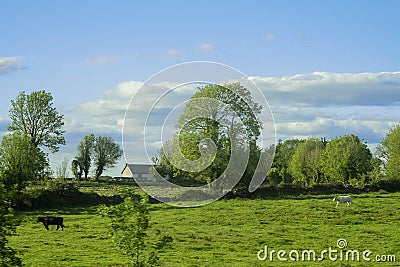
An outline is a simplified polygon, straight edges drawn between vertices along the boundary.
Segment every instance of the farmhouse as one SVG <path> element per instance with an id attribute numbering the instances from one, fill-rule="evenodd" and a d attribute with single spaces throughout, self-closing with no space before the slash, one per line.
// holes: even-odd
<path id="1" fill-rule="evenodd" d="M 148 181 L 153 181 L 154 177 L 152 173 L 152 171 L 153 165 L 149 164 L 129 164 L 127 163 L 121 173 L 121 177 L 116 177 L 117 180 L 133 180 L 133 178 L 137 180 Z"/>

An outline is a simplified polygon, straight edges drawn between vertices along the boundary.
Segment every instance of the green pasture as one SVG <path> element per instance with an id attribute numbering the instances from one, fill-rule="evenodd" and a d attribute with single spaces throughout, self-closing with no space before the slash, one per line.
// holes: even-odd
<path id="1" fill-rule="evenodd" d="M 151 221 L 152 225 L 150 237 L 157 228 L 163 233 L 173 237 L 173 247 L 160 255 L 162 266 L 350 266 L 399 266 L 400 262 L 400 193 L 380 193 L 355 195 L 353 205 L 341 205 L 336 207 L 332 200 L 333 196 L 300 196 L 295 198 L 263 199 L 250 200 L 242 199 L 222 200 L 202 207 L 192 208 L 177 208 L 162 204 L 151 204 Z M 24 220 L 17 229 L 17 234 L 10 238 L 10 244 L 19 251 L 26 266 L 128 266 L 129 260 L 116 249 L 108 235 L 108 220 L 99 216 L 96 211 L 97 207 L 60 210 L 44 210 L 17 214 Z M 346 261 L 345 255 L 341 261 L 339 251 L 337 261 L 331 261 L 326 253 L 324 260 L 315 262 L 301 259 L 301 253 L 305 250 L 314 250 L 319 258 L 321 250 L 338 249 L 337 242 L 341 237 L 347 241 L 347 247 L 342 249 L 342 254 L 349 250 L 358 250 L 360 254 L 360 261 L 350 259 Z M 284 250 L 288 253 L 293 250 L 300 251 L 300 261 L 290 260 L 288 254 L 283 256 L 289 260 L 280 262 L 275 252 L 272 262 L 269 257 L 263 262 L 257 258 L 258 251 L 262 250 L 267 244 L 269 251 Z M 46 231 L 42 224 L 36 223 L 37 216 L 58 215 L 64 217 L 66 229 L 56 231 L 54 226 L 50 226 L 50 230 Z M 370 263 L 362 259 L 362 252 L 370 249 Z M 375 261 L 377 255 L 384 259 L 394 261 L 393 254 L 398 262 L 379 262 Z"/>

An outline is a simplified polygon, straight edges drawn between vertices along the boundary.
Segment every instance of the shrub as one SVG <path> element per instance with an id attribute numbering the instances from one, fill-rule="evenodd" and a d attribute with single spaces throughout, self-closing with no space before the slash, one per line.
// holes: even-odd
<path id="1" fill-rule="evenodd" d="M 162 236 L 158 230 L 156 235 L 160 237 L 160 239 L 154 243 L 151 242 L 148 237 L 147 232 L 150 226 L 149 221 L 149 201 L 148 196 L 144 193 L 140 195 L 135 192 L 135 188 L 131 188 L 131 189 L 121 192 L 124 202 L 114 206 L 107 207 L 103 205 L 99 207 L 98 211 L 101 216 L 111 219 L 110 233 L 115 244 L 122 252 L 130 257 L 131 262 L 133 267 L 154 266 L 158 265 L 159 258 L 157 253 L 171 244 L 172 240 L 171 236 Z"/>

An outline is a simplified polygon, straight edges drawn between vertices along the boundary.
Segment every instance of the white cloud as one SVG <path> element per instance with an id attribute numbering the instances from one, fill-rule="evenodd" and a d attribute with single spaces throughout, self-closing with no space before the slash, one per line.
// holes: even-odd
<path id="1" fill-rule="evenodd" d="M 316 72 L 308 74 L 300 74 L 283 77 L 251 77 L 252 81 L 258 85 L 268 100 L 275 119 L 277 131 L 277 139 L 300 138 L 306 138 L 310 136 L 333 138 L 347 134 L 355 134 L 362 138 L 371 146 L 381 141 L 390 126 L 400 121 L 400 72 L 364 73 L 337 73 Z M 120 137 L 124 125 L 124 141 L 127 145 L 129 160 L 140 162 L 147 162 L 147 158 L 141 158 L 137 150 L 138 145 L 142 144 L 144 136 L 144 124 L 148 125 L 146 136 L 150 152 L 155 152 L 160 144 L 160 134 L 156 131 L 166 123 L 167 114 L 175 107 L 191 97 L 195 90 L 195 86 L 177 86 L 169 82 L 161 82 L 143 87 L 143 82 L 135 81 L 121 82 L 114 88 L 103 92 L 97 99 L 81 104 L 75 109 L 73 114 L 66 115 L 65 128 L 69 132 L 74 132 L 80 136 L 84 133 L 109 134 Z M 165 131 L 171 136 L 174 129 L 173 119 Z M 136 100 L 129 106 L 128 116 L 124 118 L 129 102 L 134 95 Z"/>
<path id="2" fill-rule="evenodd" d="M 306 138 L 310 136 L 324 136 L 329 139 L 346 134 L 355 134 L 364 139 L 372 148 L 383 139 L 389 127 L 400 121 L 400 72 L 362 73 L 337 73 L 315 72 L 308 74 L 299 74 L 283 77 L 251 77 L 252 81 L 256 83 L 263 92 L 271 107 L 277 127 L 277 138 L 285 139 L 292 138 Z"/>
<path id="3" fill-rule="evenodd" d="M 0 57 L 0 74 L 4 74 L 21 69 L 21 68 L 19 65 L 23 58 L 19 56 L 15 57 Z"/>
<path id="4" fill-rule="evenodd" d="M 173 49 L 169 50 L 166 53 L 167 56 L 173 58 L 182 58 L 183 56 L 183 52 L 179 50 Z"/>
<path id="5" fill-rule="evenodd" d="M 0 117 L 0 137 L 7 135 L 9 133 L 8 128 L 8 126 L 10 123 L 9 119 L 5 119 Z"/>
<path id="6" fill-rule="evenodd" d="M 118 59 L 118 58 L 113 56 L 101 55 L 94 58 L 83 60 L 83 64 L 88 65 L 101 65 L 106 64 L 113 63 L 119 60 Z"/>
<path id="7" fill-rule="evenodd" d="M 400 106 L 358 106 L 316 107 L 302 107 L 280 106 L 272 109 L 277 127 L 277 135 L 278 139 L 299 138 L 306 138 L 310 136 L 323 136 L 330 139 L 347 134 L 355 134 L 364 139 L 367 143 L 372 144 L 380 142 L 390 126 L 400 121 Z"/>
<path id="8" fill-rule="evenodd" d="M 132 97 L 144 83 L 135 81 L 127 81 L 119 84 L 113 89 L 105 91 L 100 97 L 100 99 L 82 103 L 74 110 L 73 118 L 68 125 L 70 128 L 79 127 L 80 130 L 100 132 L 106 133 L 107 132 L 122 132 L 122 123 L 126 109 L 127 109 L 129 102 Z M 82 122 L 77 123 L 78 119 Z"/>
<path id="9" fill-rule="evenodd" d="M 212 44 L 206 43 L 202 43 L 199 47 L 200 50 L 205 52 L 209 52 L 214 50 L 214 46 Z"/>
<path id="10" fill-rule="evenodd" d="M 280 104 L 292 106 L 320 106 L 318 107 L 331 106 L 366 105 L 390 105 L 400 103 L 400 72 L 364 73 L 350 74 L 352 73 L 337 73 L 315 72 L 310 74 L 300 74 L 284 77 L 251 77 L 250 79 L 259 86 L 269 101 L 276 104 Z"/>

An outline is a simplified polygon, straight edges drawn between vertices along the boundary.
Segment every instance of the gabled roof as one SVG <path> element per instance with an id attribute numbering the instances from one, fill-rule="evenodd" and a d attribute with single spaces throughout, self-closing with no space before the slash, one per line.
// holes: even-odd
<path id="1" fill-rule="evenodd" d="M 125 169 L 128 168 L 132 175 L 133 174 L 148 174 L 150 173 L 149 169 L 154 166 L 151 164 L 129 164 L 127 163 L 121 173 L 121 174 L 124 173 Z"/>

